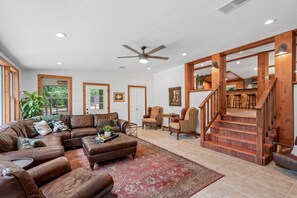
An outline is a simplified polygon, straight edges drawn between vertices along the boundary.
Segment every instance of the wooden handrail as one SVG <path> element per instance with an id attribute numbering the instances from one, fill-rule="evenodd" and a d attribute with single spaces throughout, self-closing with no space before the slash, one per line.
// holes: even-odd
<path id="1" fill-rule="evenodd" d="M 221 87 L 222 83 L 220 84 L 206 97 L 200 105 L 199 108 L 202 108 L 205 104 L 210 98 L 214 93 L 215 92 Z"/>
<path id="2" fill-rule="evenodd" d="M 273 77 L 270 82 L 268 86 L 263 93 L 261 97 L 257 103 L 257 105 L 255 107 L 256 110 L 260 110 L 263 106 L 267 98 L 275 84 L 277 79 L 275 78 L 277 77 Z"/>

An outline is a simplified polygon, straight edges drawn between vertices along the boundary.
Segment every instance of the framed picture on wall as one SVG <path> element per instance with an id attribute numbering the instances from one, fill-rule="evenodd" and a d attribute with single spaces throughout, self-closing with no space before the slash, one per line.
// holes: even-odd
<path id="1" fill-rule="evenodd" d="M 123 92 L 114 92 L 113 95 L 113 101 L 116 102 L 125 102 L 125 93 Z"/>
<path id="2" fill-rule="evenodd" d="M 181 106 L 181 87 L 171 87 L 173 88 L 169 88 L 169 106 Z"/>

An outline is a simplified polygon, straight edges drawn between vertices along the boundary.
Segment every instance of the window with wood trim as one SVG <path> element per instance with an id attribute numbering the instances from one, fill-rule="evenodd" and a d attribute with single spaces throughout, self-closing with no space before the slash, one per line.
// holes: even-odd
<path id="1" fill-rule="evenodd" d="M 39 94 L 44 96 L 47 101 L 47 104 L 44 110 L 44 114 L 47 115 L 58 114 L 71 115 L 72 113 L 72 77 L 65 76 L 45 75 L 39 74 L 38 77 L 38 90 Z"/>
<path id="2" fill-rule="evenodd" d="M 4 69 L 3 65 L 0 65 L 0 124 L 1 126 L 4 122 L 4 111 L 3 107 L 4 99 L 4 92 L 3 90 L 4 86 L 3 88 L 4 82 Z"/>

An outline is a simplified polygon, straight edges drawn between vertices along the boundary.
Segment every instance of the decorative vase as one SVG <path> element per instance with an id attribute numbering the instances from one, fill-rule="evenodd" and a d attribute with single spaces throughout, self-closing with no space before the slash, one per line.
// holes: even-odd
<path id="1" fill-rule="evenodd" d="M 200 90 L 204 89 L 204 86 L 202 85 L 198 85 L 198 89 Z"/>
<path id="2" fill-rule="evenodd" d="M 111 136 L 111 131 L 105 131 L 104 134 L 104 136 L 109 137 Z"/>

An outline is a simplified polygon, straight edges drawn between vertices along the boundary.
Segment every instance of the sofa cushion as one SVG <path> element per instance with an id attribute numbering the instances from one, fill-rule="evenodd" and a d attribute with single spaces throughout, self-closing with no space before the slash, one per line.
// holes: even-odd
<path id="1" fill-rule="evenodd" d="M 44 135 L 44 136 L 52 132 L 52 130 L 49 126 L 46 121 L 43 120 L 39 122 L 35 122 L 33 123 L 34 127 L 36 130 L 40 135 Z"/>
<path id="2" fill-rule="evenodd" d="M 16 150 L 17 147 L 17 143 L 18 137 L 12 129 L 9 128 L 5 131 L 0 133 L 0 152 L 6 152 Z"/>
<path id="3" fill-rule="evenodd" d="M 113 125 L 113 121 L 111 120 L 102 119 L 98 119 L 96 125 L 98 127 L 102 127 L 106 125 L 114 126 Z"/>
<path id="4" fill-rule="evenodd" d="M 152 118 L 145 118 L 144 117 L 143 122 L 151 123 L 155 123 L 158 121 L 156 119 Z"/>
<path id="5" fill-rule="evenodd" d="M 98 120 L 111 120 L 118 119 L 118 113 L 116 112 L 111 112 L 113 113 L 101 114 L 94 114 L 95 126 L 96 128 Z"/>
<path id="6" fill-rule="evenodd" d="M 150 118 L 154 118 L 155 119 L 158 117 L 159 113 L 159 111 L 160 107 L 156 106 L 157 107 L 152 107 L 151 111 Z"/>
<path id="7" fill-rule="evenodd" d="M 176 129 L 180 129 L 180 125 L 179 122 L 171 122 L 169 126 L 170 126 L 170 128 Z"/>
<path id="8" fill-rule="evenodd" d="M 94 116 L 92 115 L 74 115 L 72 116 L 71 116 L 70 120 L 72 130 L 73 129 L 77 128 L 94 127 Z"/>
<path id="9" fill-rule="evenodd" d="M 33 123 L 37 121 L 36 120 L 32 118 L 28 119 L 22 120 L 20 122 L 23 124 L 26 130 L 27 137 L 30 138 L 34 137 L 34 136 L 38 135 L 38 133 L 34 127 Z"/>
<path id="10" fill-rule="evenodd" d="M 46 145 L 45 143 L 40 140 L 27 138 L 19 137 L 17 142 L 17 146 L 18 150 L 22 150 L 35 148 L 40 147 L 45 147 Z"/>
<path id="11" fill-rule="evenodd" d="M 43 136 L 43 138 L 34 138 L 34 140 L 39 140 L 43 142 L 46 146 L 51 146 L 62 145 L 61 139 L 60 137 L 56 137 L 52 135 L 48 135 L 50 136 Z"/>
<path id="12" fill-rule="evenodd" d="M 27 138 L 28 137 L 27 135 L 25 125 L 24 127 L 23 123 L 19 122 L 16 122 L 15 124 L 10 127 L 16 132 L 18 136 L 25 137 Z"/>
<path id="13" fill-rule="evenodd" d="M 96 135 L 98 131 L 96 128 L 91 127 L 87 127 L 85 128 L 77 128 L 72 130 L 71 133 L 71 138 L 85 137 L 86 136 Z"/>
<path id="14" fill-rule="evenodd" d="M 70 131 L 64 131 L 66 132 L 51 133 L 46 136 L 39 135 L 34 137 L 34 139 L 39 139 L 51 137 L 59 137 L 61 140 L 62 141 L 66 140 L 71 138 L 71 134 Z"/>

